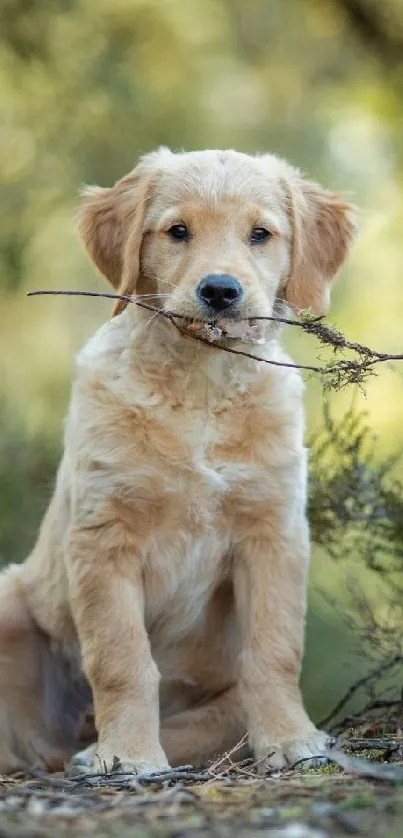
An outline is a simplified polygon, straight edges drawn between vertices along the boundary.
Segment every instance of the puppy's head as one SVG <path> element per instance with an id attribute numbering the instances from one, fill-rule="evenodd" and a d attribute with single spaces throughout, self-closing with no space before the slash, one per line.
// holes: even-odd
<path id="1" fill-rule="evenodd" d="M 345 258 L 355 230 L 353 209 L 336 195 L 303 178 L 297 170 L 272 155 L 250 156 L 232 151 L 205 151 L 175 154 L 164 148 L 142 158 L 136 169 L 109 189 L 88 188 L 80 219 L 80 230 L 88 251 L 99 270 L 121 294 L 147 294 L 152 304 L 191 319 L 210 321 L 226 318 L 234 320 L 272 315 L 276 301 L 283 299 L 297 311 L 310 309 L 316 314 L 324 314 L 328 307 L 330 282 Z M 125 304 L 119 303 L 114 311 L 118 313 Z"/>

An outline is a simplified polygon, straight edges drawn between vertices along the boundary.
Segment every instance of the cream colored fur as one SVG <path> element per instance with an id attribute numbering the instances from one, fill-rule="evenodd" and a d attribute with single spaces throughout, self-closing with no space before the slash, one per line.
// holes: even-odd
<path id="1" fill-rule="evenodd" d="M 306 461 L 301 378 L 295 369 L 262 363 L 206 346 L 179 333 L 170 323 L 135 306 L 117 306 L 118 315 L 99 330 L 79 355 L 65 432 L 65 448 L 53 496 L 33 552 L 22 566 L 7 569 L 0 579 L 0 771 L 7 772 L 26 763 L 58 768 L 86 743 L 89 747 L 74 759 L 77 771 L 111 768 L 117 756 L 128 771 L 147 772 L 183 762 L 202 763 L 237 742 L 245 732 L 261 769 L 277 767 L 323 753 L 327 735 L 316 730 L 303 709 L 299 688 L 309 551 L 306 516 Z M 122 292 L 155 295 L 144 299 L 189 318 L 204 318 L 194 291 L 205 274 L 228 273 L 237 278 L 245 291 L 237 317 L 269 316 L 288 302 L 297 310 L 309 308 L 321 314 L 327 306 L 329 282 L 346 255 L 354 229 L 350 207 L 272 155 L 252 157 L 231 151 L 206 151 L 178 155 L 162 149 L 143 158 L 133 172 L 110 189 L 89 188 L 80 218 L 82 239 L 99 270 Z M 276 329 L 268 325 L 266 345 L 257 348 L 263 358 L 279 362 L 291 361 L 280 348 Z M 188 242 L 173 241 L 167 232 L 173 223 L 186 224 L 192 234 Z M 251 245 L 248 237 L 253 226 L 265 227 L 273 234 L 265 244 Z M 94 700 L 95 728 L 85 719 L 91 705 Z"/>

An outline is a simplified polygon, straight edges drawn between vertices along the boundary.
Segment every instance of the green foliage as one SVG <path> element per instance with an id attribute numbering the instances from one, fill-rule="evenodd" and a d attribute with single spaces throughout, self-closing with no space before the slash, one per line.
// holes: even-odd
<path id="1" fill-rule="evenodd" d="M 23 560 L 34 544 L 39 520 L 43 514 L 52 491 L 58 455 L 58 448 L 49 438 L 43 437 L 29 438 L 21 427 L 8 414 L 0 402 L 0 419 L 3 432 L 0 438 L 0 564 Z"/>
<path id="2" fill-rule="evenodd" d="M 311 441 L 311 461 L 309 510 L 313 539 L 328 550 L 334 558 L 340 560 L 352 553 L 369 568 L 385 575 L 403 570 L 403 484 L 395 475 L 403 451 L 380 460 L 377 449 L 377 439 L 366 423 L 365 416 L 358 414 L 351 408 L 338 423 L 333 419 L 330 410 L 325 406 L 323 428 Z"/>
<path id="3" fill-rule="evenodd" d="M 309 514 L 313 539 L 340 565 L 346 565 L 349 569 L 342 588 L 336 594 L 328 589 L 321 592 L 349 630 L 356 653 L 366 660 L 366 673 L 361 677 L 354 676 L 354 687 L 349 686 L 345 698 L 323 723 L 338 718 L 335 731 L 362 723 L 366 730 L 394 731 L 401 726 L 402 708 L 401 670 L 403 658 L 402 627 L 403 621 L 403 484 L 398 475 L 402 451 L 387 459 L 379 456 L 377 439 L 367 425 L 365 416 L 358 414 L 352 409 L 339 421 L 335 422 L 327 406 L 324 417 L 324 428 L 312 441 L 309 504 Z M 350 705 L 354 695 L 355 706 Z M 340 710 L 344 718 L 340 723 Z"/>

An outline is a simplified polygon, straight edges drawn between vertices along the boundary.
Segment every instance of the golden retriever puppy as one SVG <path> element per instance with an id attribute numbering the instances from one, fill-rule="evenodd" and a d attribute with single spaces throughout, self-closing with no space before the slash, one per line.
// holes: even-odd
<path id="1" fill-rule="evenodd" d="M 32 554 L 23 565 L 10 567 L 0 578 L 0 771 L 8 772 L 28 763 L 55 769 L 72 757 L 76 770 L 99 771 L 118 765 L 130 772 L 154 772 L 182 762 L 202 763 L 235 744 L 247 731 L 249 744 L 262 771 L 277 768 L 324 753 L 327 735 L 315 729 L 304 709 L 299 689 L 309 549 L 306 503 L 306 463 L 301 378 L 279 344 L 273 322 L 259 328 L 263 344 L 254 350 L 271 365 L 223 351 L 227 347 L 248 350 L 241 338 L 255 319 L 291 309 L 324 313 L 328 304 L 330 281 L 344 259 L 355 230 L 351 207 L 273 155 L 250 156 L 232 151 L 206 151 L 176 154 L 164 148 L 143 157 L 136 169 L 111 188 L 88 188 L 80 219 L 80 232 L 92 260 L 113 287 L 183 317 L 182 324 L 221 322 L 218 345 L 208 346 L 178 330 L 170 321 L 133 305 L 119 304 L 111 321 L 103 326 L 80 353 L 65 431 L 65 448 L 52 499 Z M 84 721 L 93 701 L 95 726 Z M 239 338 L 225 336 L 225 322 L 231 335 L 237 325 Z"/>

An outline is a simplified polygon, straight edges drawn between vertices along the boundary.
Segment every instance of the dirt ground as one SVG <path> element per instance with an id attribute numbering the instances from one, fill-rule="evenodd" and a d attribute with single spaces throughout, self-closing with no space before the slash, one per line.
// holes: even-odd
<path id="1" fill-rule="evenodd" d="M 150 778 L 139 778 L 115 775 L 97 779 L 93 777 L 69 781 L 62 775 L 47 776 L 37 773 L 0 779 L 0 838 L 80 838 L 85 836 L 103 838 L 200 838 L 207 836 L 247 838 L 256 835 L 272 838 L 322 838 L 353 835 L 375 838 L 400 838 L 403 834 L 403 740 L 397 735 L 393 738 L 365 740 L 353 736 L 343 745 L 343 752 L 335 751 L 330 764 L 321 768 L 296 769 L 267 777 L 258 777 L 248 762 L 225 768 L 223 762 L 199 772 L 188 767 Z"/>

